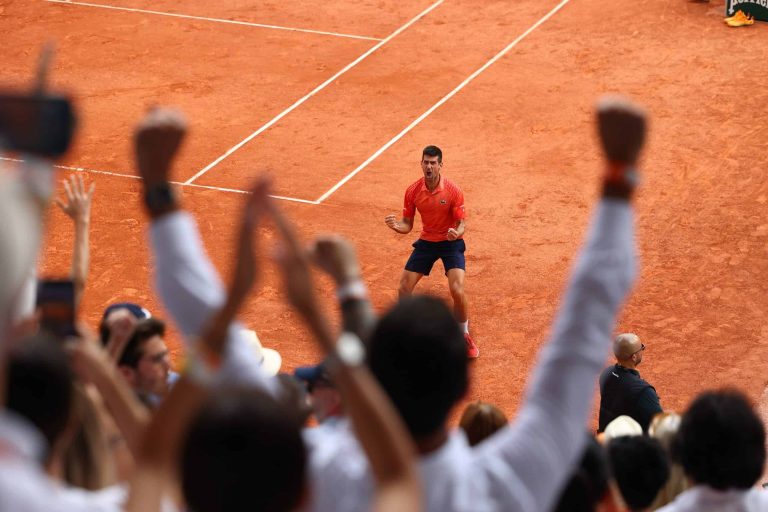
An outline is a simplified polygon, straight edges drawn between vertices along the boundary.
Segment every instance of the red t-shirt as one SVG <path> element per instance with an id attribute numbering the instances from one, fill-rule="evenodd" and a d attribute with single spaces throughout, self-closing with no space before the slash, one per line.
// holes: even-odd
<path id="1" fill-rule="evenodd" d="M 447 230 L 456 227 L 458 221 L 465 218 L 465 209 L 463 193 L 459 187 L 442 175 L 437 187 L 431 193 L 427 188 L 424 178 L 419 179 L 408 188 L 405 194 L 403 213 L 403 218 L 413 218 L 417 209 L 421 216 L 423 228 L 419 238 L 427 241 L 436 242 L 447 240 Z"/>

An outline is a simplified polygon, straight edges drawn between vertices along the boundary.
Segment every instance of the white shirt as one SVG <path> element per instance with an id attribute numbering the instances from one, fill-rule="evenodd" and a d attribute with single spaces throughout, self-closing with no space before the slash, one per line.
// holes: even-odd
<path id="1" fill-rule="evenodd" d="M 604 199 L 600 204 L 584 250 L 576 265 L 562 305 L 555 322 L 550 342 L 543 348 L 523 405 L 516 420 L 473 449 L 468 444 L 463 434 L 455 431 L 440 449 L 421 458 L 420 465 L 425 494 L 425 509 L 430 512 L 545 511 L 550 509 L 584 448 L 585 432 L 594 394 L 595 384 L 605 359 L 618 309 L 634 280 L 636 263 L 631 206 L 626 202 Z M 351 430 L 340 432 L 319 432 L 310 439 L 311 510 L 321 512 L 355 512 L 369 508 L 372 486 L 367 463 Z"/>
<path id="2" fill-rule="evenodd" d="M 121 511 L 125 493 L 119 487 L 115 487 L 93 492 L 61 486 L 50 479 L 43 471 L 39 460 L 43 452 L 45 442 L 40 434 L 22 418 L 9 411 L 0 411 L 0 512 L 116 512 Z"/>
<path id="3" fill-rule="evenodd" d="M 195 221 L 188 213 L 180 211 L 165 215 L 152 222 L 150 230 L 150 242 L 154 259 L 156 288 L 164 304 L 183 336 L 186 348 L 196 341 L 212 316 L 224 303 L 225 298 L 223 286 L 202 245 Z M 261 369 L 261 361 L 242 333 L 243 326 L 234 322 L 229 329 L 229 337 L 222 369 L 220 373 L 222 380 L 250 384 L 263 389 L 274 391 L 276 387 L 274 380 L 267 378 Z"/>
<path id="4" fill-rule="evenodd" d="M 718 491 L 707 486 L 700 485 L 691 488 L 683 492 L 671 503 L 657 510 L 657 512 L 761 512 L 768 511 L 768 492 L 756 489 L 740 490 Z"/>

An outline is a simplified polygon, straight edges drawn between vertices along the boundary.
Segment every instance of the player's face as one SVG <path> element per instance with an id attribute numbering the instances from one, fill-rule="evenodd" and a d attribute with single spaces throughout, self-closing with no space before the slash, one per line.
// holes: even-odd
<path id="1" fill-rule="evenodd" d="M 424 176 L 427 181 L 436 181 L 439 176 L 442 165 L 442 163 L 438 161 L 438 156 L 433 156 L 423 155 L 421 162 L 421 165 Z"/>

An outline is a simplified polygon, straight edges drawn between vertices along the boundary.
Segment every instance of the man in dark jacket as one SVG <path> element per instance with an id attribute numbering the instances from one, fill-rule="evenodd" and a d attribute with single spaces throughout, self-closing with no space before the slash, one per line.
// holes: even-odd
<path id="1" fill-rule="evenodd" d="M 598 432 L 602 432 L 609 423 L 618 416 L 627 415 L 636 420 L 646 432 L 654 415 L 662 411 L 659 398 L 654 387 L 641 378 L 636 368 L 642 361 L 645 348 L 636 334 L 630 333 L 619 334 L 613 343 L 613 350 L 618 363 L 605 369 L 599 379 L 601 395 Z"/>

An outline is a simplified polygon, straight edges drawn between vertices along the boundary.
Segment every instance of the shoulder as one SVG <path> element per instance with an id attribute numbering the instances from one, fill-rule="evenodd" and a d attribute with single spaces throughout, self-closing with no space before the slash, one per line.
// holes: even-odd
<path id="1" fill-rule="evenodd" d="M 444 185 L 446 189 L 452 193 L 463 194 L 462 190 L 457 184 L 446 177 L 443 177 L 444 181 Z"/>
<path id="2" fill-rule="evenodd" d="M 421 178 L 413 183 L 407 187 L 406 192 L 406 196 L 411 196 L 417 193 L 424 185 L 424 178 Z"/>

